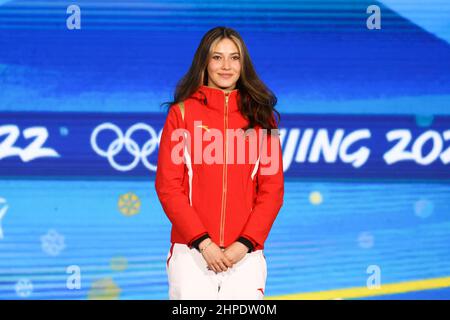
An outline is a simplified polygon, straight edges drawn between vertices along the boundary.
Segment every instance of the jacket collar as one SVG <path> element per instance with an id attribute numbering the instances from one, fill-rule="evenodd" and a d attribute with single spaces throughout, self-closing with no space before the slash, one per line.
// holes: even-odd
<path id="1" fill-rule="evenodd" d="M 226 94 L 228 94 L 228 113 L 233 112 L 238 110 L 238 99 L 240 98 L 239 89 L 235 89 L 227 92 L 221 89 L 210 87 L 206 85 L 201 85 L 197 90 L 191 97 L 195 98 L 199 100 L 209 108 L 214 109 L 221 112 L 224 112 L 226 98 Z"/>

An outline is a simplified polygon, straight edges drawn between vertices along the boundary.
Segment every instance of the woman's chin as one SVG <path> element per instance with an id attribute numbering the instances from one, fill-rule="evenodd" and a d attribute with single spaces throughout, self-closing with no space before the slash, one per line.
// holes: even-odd
<path id="1" fill-rule="evenodd" d="M 232 81 L 226 81 L 228 82 L 221 81 L 217 83 L 218 87 L 222 89 L 228 89 L 235 86 L 236 83 Z"/>

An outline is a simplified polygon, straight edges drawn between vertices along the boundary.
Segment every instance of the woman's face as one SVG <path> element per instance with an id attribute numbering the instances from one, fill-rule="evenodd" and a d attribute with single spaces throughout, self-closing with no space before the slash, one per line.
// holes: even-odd
<path id="1" fill-rule="evenodd" d="M 218 88 L 224 90 L 233 90 L 240 76 L 241 64 L 241 59 L 238 48 L 234 42 L 227 38 L 220 40 L 212 51 L 207 67 L 208 77 L 208 86 Z"/>

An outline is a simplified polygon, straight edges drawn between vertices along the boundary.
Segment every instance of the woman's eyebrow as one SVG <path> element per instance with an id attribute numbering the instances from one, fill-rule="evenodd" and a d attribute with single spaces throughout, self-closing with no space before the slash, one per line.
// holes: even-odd
<path id="1" fill-rule="evenodd" d="M 223 55 L 223 53 L 221 52 L 212 52 L 215 53 Z M 239 52 L 238 52 L 229 53 L 232 55 L 233 54 L 239 54 Z"/>

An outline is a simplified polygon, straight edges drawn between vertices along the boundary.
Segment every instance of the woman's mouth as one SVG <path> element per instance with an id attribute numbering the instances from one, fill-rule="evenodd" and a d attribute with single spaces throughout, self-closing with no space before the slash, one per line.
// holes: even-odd
<path id="1" fill-rule="evenodd" d="M 232 77 L 232 74 L 219 74 L 219 76 L 223 78 L 228 79 Z"/>

